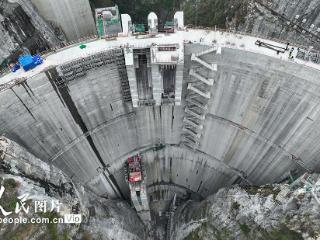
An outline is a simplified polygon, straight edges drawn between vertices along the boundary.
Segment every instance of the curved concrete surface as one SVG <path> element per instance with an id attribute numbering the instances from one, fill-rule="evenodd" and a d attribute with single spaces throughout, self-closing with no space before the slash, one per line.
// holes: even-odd
<path id="1" fill-rule="evenodd" d="M 320 150 L 320 107 L 319 103 L 320 87 L 319 65 L 297 60 L 289 61 L 286 53 L 278 55 L 272 50 L 255 46 L 255 38 L 223 33 L 192 30 L 152 39 L 121 38 L 117 41 L 108 42 L 100 40 L 89 44 L 86 50 L 81 51 L 77 46 L 49 56 L 46 60 L 47 64 L 27 73 L 20 72 L 6 76 L 0 81 L 7 84 L 14 79 L 27 79 L 0 92 L 0 133 L 18 142 L 42 160 L 50 162 L 64 171 L 75 180 L 81 182 L 101 195 L 112 197 L 128 197 L 129 190 L 124 178 L 123 164 L 127 157 L 142 151 L 147 174 L 148 185 L 173 185 L 188 189 L 204 197 L 216 191 L 220 188 L 237 182 L 246 181 L 252 184 L 263 184 L 281 180 L 285 174 L 292 170 L 303 171 L 320 169 L 318 154 Z M 181 106 L 164 105 L 133 108 L 131 102 L 124 100 L 121 88 L 119 66 L 125 67 L 123 53 L 118 63 L 110 63 L 86 72 L 84 76 L 59 86 L 55 80 L 57 73 L 55 66 L 106 49 L 111 57 L 113 49 L 117 49 L 127 41 L 131 45 L 167 41 L 171 39 L 185 40 L 184 49 L 184 74 Z M 190 80 L 188 73 L 194 63 L 190 59 L 192 54 L 209 48 L 213 45 L 220 45 L 221 55 L 207 54 L 203 58 L 206 62 L 218 64 L 218 70 L 215 74 L 209 102 L 199 146 L 193 150 L 182 144 L 181 140 L 187 84 Z M 164 145 L 162 149 L 154 149 L 160 144 Z"/>

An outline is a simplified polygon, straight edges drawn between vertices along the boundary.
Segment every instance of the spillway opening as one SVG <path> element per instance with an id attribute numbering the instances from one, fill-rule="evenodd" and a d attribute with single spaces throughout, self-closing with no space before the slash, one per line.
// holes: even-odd
<path id="1" fill-rule="evenodd" d="M 150 55 L 150 51 L 149 47 L 144 49 L 135 49 L 133 50 L 134 58 L 134 66 L 136 75 L 139 101 L 144 102 L 151 101 L 153 98 L 152 85 L 151 74 Z"/>
<path id="2" fill-rule="evenodd" d="M 163 82 L 163 89 L 164 91 L 162 95 L 162 99 L 174 99 L 175 97 L 175 91 L 176 73 L 176 66 L 174 65 L 163 65 L 165 66 L 161 66 L 161 70 Z"/>

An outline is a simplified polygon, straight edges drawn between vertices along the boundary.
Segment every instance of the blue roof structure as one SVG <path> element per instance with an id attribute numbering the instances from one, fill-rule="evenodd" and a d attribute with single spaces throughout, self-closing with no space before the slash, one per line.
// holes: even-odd
<path id="1" fill-rule="evenodd" d="M 43 63 L 43 60 L 40 55 L 30 56 L 32 55 L 24 55 L 26 56 L 22 56 L 19 58 L 19 62 L 22 68 L 26 71 L 28 71 Z"/>

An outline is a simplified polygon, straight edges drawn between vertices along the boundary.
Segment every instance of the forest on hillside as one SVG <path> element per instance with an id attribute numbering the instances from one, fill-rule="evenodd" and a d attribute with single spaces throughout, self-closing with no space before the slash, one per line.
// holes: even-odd
<path id="1" fill-rule="evenodd" d="M 152 11 L 156 13 L 159 19 L 159 24 L 160 26 L 166 21 L 172 20 L 174 13 L 179 10 L 184 11 L 185 17 L 185 24 L 189 25 L 209 27 L 216 26 L 220 28 L 227 28 L 229 22 L 233 21 L 233 25 L 237 26 L 245 21 L 245 17 L 247 13 L 248 0 L 90 0 L 91 4 L 93 8 L 112 6 L 116 4 L 119 6 L 120 13 L 128 13 L 132 18 L 133 22 L 138 23 L 146 23 L 148 13 Z"/>

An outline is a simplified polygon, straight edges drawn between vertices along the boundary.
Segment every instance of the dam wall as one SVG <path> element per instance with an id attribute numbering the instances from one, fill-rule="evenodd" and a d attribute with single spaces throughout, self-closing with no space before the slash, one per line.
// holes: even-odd
<path id="1" fill-rule="evenodd" d="M 68 41 L 75 41 L 88 36 L 95 35 L 96 33 L 95 23 L 93 18 L 93 14 L 88 0 L 31 0 L 38 10 L 39 14 L 45 19 L 50 22 L 55 26 L 61 29 L 65 35 Z"/>
<path id="2" fill-rule="evenodd" d="M 54 59 L 64 55 L 63 51 L 49 56 L 46 60 L 48 65 L 28 73 L 21 73 L 24 80 L 0 92 L 0 133 L 22 145 L 39 158 L 58 167 L 73 179 L 101 195 L 113 198 L 129 198 L 129 189 L 124 177 L 123 164 L 129 156 L 141 153 L 147 176 L 147 186 L 156 191 L 158 185 L 169 190 L 175 188 L 184 189 L 204 197 L 215 192 L 220 188 L 236 183 L 263 184 L 279 181 L 288 175 L 289 171 L 302 172 L 312 169 L 319 170 L 318 154 L 320 150 L 319 140 L 320 108 L 319 102 L 320 74 L 316 66 L 299 61 L 290 61 L 287 56 L 265 51 L 251 46 L 253 38 L 248 39 L 247 49 L 240 44 L 242 40 L 236 41 L 231 34 L 222 38 L 212 35 L 216 42 L 208 35 L 206 41 L 200 41 L 201 35 L 190 32 L 183 35 L 186 40 L 184 46 L 184 69 L 181 107 L 166 103 L 159 106 L 141 106 L 134 108 L 124 93 L 123 87 L 127 80 L 119 70 L 125 68 L 124 55 L 121 47 L 101 40 L 88 44 L 88 55 L 81 51 L 81 56 L 70 56 L 68 61 L 60 60 L 61 64 L 53 65 Z M 208 74 L 195 62 L 190 60 L 192 55 L 210 49 L 213 45 L 219 45 L 222 53 L 202 55 L 201 59 L 209 64 L 213 63 L 217 65 L 217 71 L 213 74 L 214 82 L 209 89 L 211 96 L 204 116 L 202 133 L 197 147 L 191 148 L 183 144 L 183 120 L 185 116 L 186 95 L 188 94 L 188 83 L 194 81 L 189 69 L 202 69 L 202 74 Z M 66 64 L 75 65 L 78 60 L 100 53 L 93 51 L 95 44 L 112 44 L 109 50 L 103 50 L 106 57 L 101 64 L 93 66 L 67 82 L 62 70 Z M 140 43 L 147 40 L 133 40 L 132 44 Z"/>

